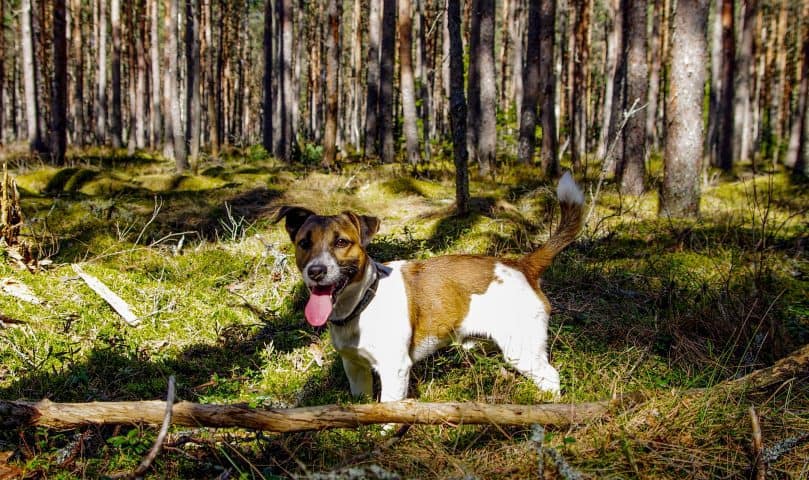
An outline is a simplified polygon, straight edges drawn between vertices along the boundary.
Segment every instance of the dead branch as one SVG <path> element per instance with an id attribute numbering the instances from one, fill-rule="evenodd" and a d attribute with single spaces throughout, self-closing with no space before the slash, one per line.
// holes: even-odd
<path id="1" fill-rule="evenodd" d="M 753 469 L 754 469 L 756 480 L 765 480 L 766 476 L 766 466 L 763 454 L 763 442 L 759 418 L 755 410 L 754 406 L 750 406 L 749 410 L 749 414 L 751 418 L 752 434 L 752 451 L 754 459 Z"/>
<path id="2" fill-rule="evenodd" d="M 130 326 L 137 326 L 140 322 L 139 318 L 132 312 L 128 304 L 97 278 L 84 272 L 82 268 L 77 264 L 73 264 L 72 268 L 87 285 L 92 290 L 106 301 L 123 319 Z"/>

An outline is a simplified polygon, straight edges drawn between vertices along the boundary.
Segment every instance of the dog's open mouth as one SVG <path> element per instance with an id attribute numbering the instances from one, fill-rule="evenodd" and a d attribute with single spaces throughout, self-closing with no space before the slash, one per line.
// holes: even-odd
<path id="1" fill-rule="evenodd" d="M 310 325 L 317 327 L 324 325 L 328 320 L 333 308 L 334 296 L 340 292 L 345 286 L 346 281 L 339 281 L 338 283 L 330 285 L 317 285 L 310 288 L 310 295 L 304 311 L 306 319 Z"/>

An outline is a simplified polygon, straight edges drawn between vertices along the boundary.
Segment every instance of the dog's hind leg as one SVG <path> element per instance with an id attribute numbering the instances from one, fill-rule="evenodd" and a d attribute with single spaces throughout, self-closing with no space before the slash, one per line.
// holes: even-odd
<path id="1" fill-rule="evenodd" d="M 545 335 L 540 332 L 523 331 L 519 337 L 512 336 L 494 337 L 493 339 L 500 348 L 507 361 L 516 369 L 535 383 L 540 390 L 552 393 L 557 398 L 560 394 L 560 377 L 558 371 L 549 363 L 547 354 L 545 350 L 546 346 Z"/>
<path id="2" fill-rule="evenodd" d="M 360 397 L 364 396 L 371 398 L 373 394 L 372 374 L 369 364 L 342 357 L 344 369 L 348 378 L 351 392 L 354 397 Z"/>

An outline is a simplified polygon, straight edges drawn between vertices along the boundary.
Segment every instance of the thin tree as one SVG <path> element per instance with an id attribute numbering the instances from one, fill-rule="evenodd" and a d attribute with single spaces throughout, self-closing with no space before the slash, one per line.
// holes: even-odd
<path id="1" fill-rule="evenodd" d="M 646 109 L 643 105 L 647 98 L 648 67 L 646 59 L 647 15 L 647 0 L 623 0 L 622 7 L 624 11 L 626 72 L 624 101 L 623 108 L 624 112 L 634 112 L 626 120 L 625 127 L 622 132 L 623 138 L 623 149 L 622 156 L 617 166 L 617 175 L 621 183 L 621 193 L 640 196 L 644 190 L 646 150 Z"/>
<path id="2" fill-rule="evenodd" d="M 274 0 L 265 0 L 264 7 L 263 38 L 263 68 L 264 66 L 262 81 L 262 145 L 267 152 L 273 152 L 273 118 L 272 111 L 273 107 L 272 84 L 273 47 L 272 43 L 273 35 L 272 28 L 273 10 L 272 5 Z"/>
<path id="3" fill-rule="evenodd" d="M 807 157 L 809 153 L 807 138 L 809 126 L 809 84 L 809 22 L 804 17 L 804 22 L 802 46 L 802 64 L 800 82 L 798 90 L 798 99 L 795 114 L 795 119 L 791 129 L 787 153 L 785 160 L 785 165 L 792 167 L 793 174 L 801 176 L 809 176 L 809 161 Z"/>
<path id="4" fill-rule="evenodd" d="M 160 65 L 159 48 L 160 50 L 159 31 L 159 24 L 160 20 L 159 9 L 159 4 L 160 0 L 148 0 L 150 7 L 150 49 L 151 83 L 151 107 L 150 111 L 151 127 L 150 145 L 156 149 L 161 142 L 163 125 L 163 118 L 161 110 Z"/>
<path id="5" fill-rule="evenodd" d="M 489 0 L 472 0 L 467 12 L 469 16 L 468 25 L 468 48 L 469 68 L 467 75 L 467 96 L 468 100 L 467 121 L 467 146 L 469 153 L 469 161 L 480 165 L 478 152 L 481 117 L 480 66 L 479 58 L 480 54 L 480 34 L 481 12 L 481 3 Z"/>
<path id="6" fill-rule="evenodd" d="M 34 61 L 35 54 L 33 41 L 31 0 L 21 0 L 20 27 L 22 51 L 22 62 L 26 125 L 27 140 L 31 151 L 42 152 L 44 146 L 41 137 L 41 131 L 39 127 L 38 90 Z"/>
<path id="7" fill-rule="evenodd" d="M 279 108 L 279 122 L 276 126 L 280 132 L 277 148 L 277 156 L 287 162 L 292 162 L 294 151 L 294 127 L 292 119 L 293 104 L 296 100 L 293 96 L 292 73 L 292 49 L 293 45 L 292 0 L 278 0 L 278 21 L 276 25 L 279 31 L 277 33 L 279 42 L 278 46 L 279 78 L 278 98 Z"/>
<path id="8" fill-rule="evenodd" d="M 646 111 L 646 141 L 648 149 L 656 149 L 659 147 L 658 140 L 659 138 L 657 124 L 659 94 L 660 92 L 660 78 L 662 58 L 661 57 L 661 26 L 663 19 L 663 0 L 653 0 L 653 6 L 651 35 L 648 44 L 649 71 L 647 104 Z"/>
<path id="9" fill-rule="evenodd" d="M 448 30 L 449 49 L 450 105 L 450 119 L 452 131 L 453 153 L 456 172 L 456 207 L 458 215 L 467 215 L 469 208 L 469 187 L 467 150 L 465 129 L 467 128 L 466 111 L 466 101 L 464 95 L 464 75 L 463 52 L 461 33 L 460 2 L 452 0 L 447 0 L 446 9 L 446 15 Z"/>
<path id="10" fill-rule="evenodd" d="M 721 70 L 717 133 L 718 141 L 716 166 L 725 171 L 730 171 L 733 166 L 734 111 L 733 104 L 734 97 L 735 55 L 735 42 L 733 0 L 722 0 L 720 16 L 721 20 Z"/>
<path id="11" fill-rule="evenodd" d="M 51 152 L 53 156 L 53 160 L 56 165 L 63 165 L 65 161 L 65 156 L 67 144 L 67 105 L 68 81 L 67 65 L 66 0 L 53 0 L 53 32 L 54 50 L 53 54 L 54 74 L 52 102 Z"/>
<path id="12" fill-rule="evenodd" d="M 743 22 L 741 26 L 741 38 L 737 53 L 735 75 L 734 110 L 734 158 L 739 162 L 743 163 L 751 160 L 752 134 L 752 77 L 754 61 L 754 29 L 758 7 L 758 0 L 744 0 L 743 5 Z"/>
<path id="13" fill-rule="evenodd" d="M 573 2 L 575 18 L 572 38 L 573 42 L 569 49 L 572 53 L 572 88 L 570 96 L 570 105 L 568 119 L 571 149 L 571 162 L 574 168 L 580 169 L 582 163 L 581 158 L 586 154 L 587 122 L 587 73 L 590 44 L 588 36 L 591 12 L 590 0 L 577 0 Z M 645 63 L 645 56 L 642 61 Z"/>
<path id="14" fill-rule="evenodd" d="M 481 175 L 486 175 L 495 171 L 495 158 L 497 139 L 496 116 L 496 109 L 497 101 L 494 47 L 495 37 L 495 0 L 479 0 L 479 9 L 480 20 L 479 31 L 480 35 L 477 59 L 480 94 L 480 107 L 479 128 L 477 137 L 478 143 L 478 162 Z"/>
<path id="15" fill-rule="evenodd" d="M 534 154 L 536 138 L 537 114 L 537 109 L 540 90 L 541 39 L 540 20 L 540 1 L 530 1 L 528 7 L 527 41 L 525 47 L 526 60 L 523 75 L 522 85 L 523 93 L 522 108 L 520 113 L 519 132 L 518 160 L 525 165 L 531 163 Z"/>
<path id="16" fill-rule="evenodd" d="M 102 144 L 107 142 L 107 66 L 107 23 L 106 6 L 107 0 L 97 0 L 98 4 L 97 26 L 98 32 L 98 40 L 96 44 L 97 58 L 96 88 L 95 107 L 96 141 Z"/>
<path id="17" fill-rule="evenodd" d="M 4 56 L 5 50 L 5 35 L 3 31 L 5 26 L 4 0 L 0 0 L 0 52 L 4 52 L 0 56 L 0 147 L 2 147 L 4 140 L 4 133 L 5 129 L 4 116 L 5 110 L 4 95 L 3 95 L 5 87 L 5 60 Z"/>
<path id="18" fill-rule="evenodd" d="M 184 139 L 180 103 L 178 72 L 178 24 L 177 19 L 179 11 L 179 0 L 168 0 L 169 4 L 166 10 L 167 16 L 166 29 L 167 33 L 168 77 L 168 93 L 171 122 L 175 167 L 178 173 L 186 171 L 189 166 L 186 154 L 186 145 Z"/>
<path id="19" fill-rule="evenodd" d="M 185 30 L 186 56 L 186 137 L 189 147 L 190 162 L 196 167 L 200 150 L 201 116 L 200 81 L 201 73 L 200 42 L 199 0 L 186 0 L 186 26 Z"/>
<path id="20" fill-rule="evenodd" d="M 606 163 L 602 168 L 610 172 L 615 160 L 609 154 L 613 143 L 620 139 L 615 139 L 617 129 L 615 124 L 620 122 L 622 107 L 621 97 L 623 82 L 623 69 L 621 60 L 623 48 L 623 13 L 620 0 L 609 0 L 607 6 L 611 21 L 606 39 L 605 78 L 603 118 L 597 153 L 598 158 L 602 159 Z M 622 147 L 616 144 L 613 148 L 622 151 Z"/>
<path id="21" fill-rule="evenodd" d="M 540 154 L 542 168 L 546 176 L 550 178 L 556 177 L 559 173 L 558 146 L 558 141 L 556 125 L 556 78 L 554 69 L 555 39 L 556 0 L 539 0 L 540 6 L 539 22 L 540 34 L 539 46 L 540 50 L 540 62 L 539 66 L 540 88 L 539 104 L 542 133 L 542 146 Z"/>
<path id="22" fill-rule="evenodd" d="M 339 0 L 329 0 L 327 4 L 327 24 L 328 32 L 326 36 L 326 112 L 322 166 L 328 168 L 334 167 L 336 158 L 336 146 L 338 111 L 338 86 L 340 46 L 339 25 L 341 13 Z"/>
<path id="23" fill-rule="evenodd" d="M 145 49 L 147 43 L 146 24 L 148 17 L 146 11 L 148 7 L 145 0 L 139 0 L 133 8 L 135 13 L 131 21 L 133 27 L 134 47 L 130 42 L 130 47 L 135 58 L 136 65 L 129 67 L 136 69 L 135 88 L 135 101 L 134 112 L 131 116 L 133 123 L 129 128 L 134 129 L 135 148 L 142 149 L 146 147 L 147 141 L 147 99 L 147 64 L 146 57 L 147 53 Z M 130 104 L 130 110 L 134 109 Z"/>
<path id="24" fill-rule="evenodd" d="M 670 84 L 670 97 L 666 105 L 667 111 L 666 116 L 670 124 L 667 131 L 665 146 L 664 176 L 660 201 L 660 215 L 670 217 L 696 217 L 699 213 L 700 189 L 700 174 L 702 166 L 704 135 L 702 115 L 703 93 L 706 73 L 707 47 L 705 38 L 708 0 L 678 0 L 677 9 L 674 15 L 672 29 Z"/>
<path id="25" fill-rule="evenodd" d="M 368 33 L 368 45 L 366 69 L 366 107 L 364 149 L 364 157 L 371 158 L 378 156 L 379 152 L 378 122 L 380 77 L 380 57 L 381 11 L 382 2 L 372 0 L 369 4 Z"/>
<path id="26" fill-rule="evenodd" d="M 396 0 L 383 0 L 382 27 L 380 54 L 379 135 L 382 148 L 382 163 L 392 163 L 395 156 L 393 135 L 395 123 L 393 112 L 394 103 L 393 94 L 393 88 L 396 32 Z"/>
<path id="27" fill-rule="evenodd" d="M 403 131 L 405 138 L 407 157 L 408 162 L 414 166 L 420 162 L 417 116 L 415 102 L 415 84 L 413 76 L 412 53 L 412 6 L 409 0 L 398 0 L 398 19 L 401 97 L 404 121 L 403 126 Z"/>
<path id="28" fill-rule="evenodd" d="M 120 18 L 121 14 L 120 0 L 111 0 L 110 7 L 110 18 L 112 38 L 111 75 L 112 103 L 110 122 L 110 134 L 113 148 L 120 148 L 122 145 L 122 102 L 121 91 L 122 87 L 121 80 L 121 55 L 122 47 Z"/>

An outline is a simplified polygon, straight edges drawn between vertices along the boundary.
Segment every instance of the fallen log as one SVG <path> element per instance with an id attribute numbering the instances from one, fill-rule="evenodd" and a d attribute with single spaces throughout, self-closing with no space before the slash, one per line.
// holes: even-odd
<path id="1" fill-rule="evenodd" d="M 291 432 L 343 428 L 354 428 L 362 425 L 392 423 L 415 424 L 501 424 L 516 425 L 539 424 L 563 427 L 582 423 L 602 417 L 615 408 L 635 402 L 631 395 L 614 400 L 575 404 L 550 404 L 528 405 L 469 403 L 424 403 L 411 400 L 381 403 L 318 406 L 287 409 L 260 409 L 241 404 L 233 405 L 200 404 L 184 401 L 174 404 L 172 411 L 172 424 L 177 426 L 226 428 L 236 427 L 275 432 Z M 94 424 L 160 424 L 166 414 L 166 401 L 59 403 L 43 400 L 38 402 L 0 401 L 0 427 L 5 429 L 29 426 L 43 426 L 53 428 L 73 428 Z"/>

